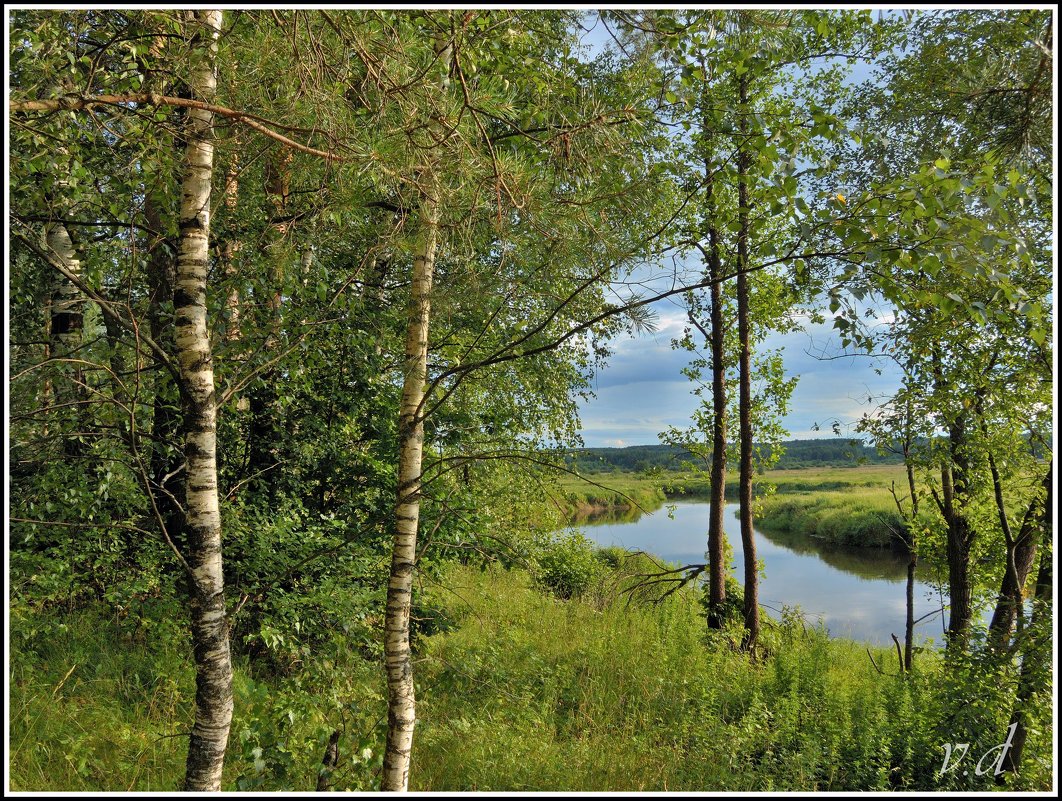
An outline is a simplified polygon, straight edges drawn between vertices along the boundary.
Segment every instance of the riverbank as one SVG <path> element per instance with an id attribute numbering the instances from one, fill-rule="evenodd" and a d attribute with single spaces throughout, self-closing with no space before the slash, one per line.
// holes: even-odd
<path id="1" fill-rule="evenodd" d="M 865 465 L 854 467 L 831 467 L 768 471 L 757 479 L 756 525 L 768 531 L 817 538 L 840 545 L 881 548 L 902 542 L 905 528 L 889 490 L 894 481 L 900 487 L 906 480 L 903 467 L 895 465 Z M 704 476 L 680 472 L 667 472 L 649 475 L 628 473 L 592 476 L 597 485 L 588 484 L 575 476 L 564 476 L 558 481 L 562 513 L 574 524 L 603 520 L 607 522 L 637 519 L 637 514 L 656 510 L 669 500 L 708 500 L 710 495 L 708 480 Z M 737 486 L 735 478 L 726 484 L 726 500 L 737 500 Z M 763 490 L 773 487 L 773 493 L 769 495 Z"/>
<path id="2" fill-rule="evenodd" d="M 789 621 L 764 623 L 764 652 L 758 661 L 732 647 L 732 634 L 707 635 L 699 595 L 687 588 L 656 604 L 652 596 L 624 593 L 647 563 L 630 562 L 615 549 L 585 550 L 596 566 L 587 583 L 565 601 L 540 576 L 521 569 L 452 564 L 435 573 L 417 597 L 418 721 L 409 789 L 423 791 L 612 791 L 993 789 L 992 776 L 939 775 L 944 743 L 960 739 L 979 754 L 1000 740 L 1010 710 L 999 704 L 981 703 L 958 723 L 945 715 L 966 689 L 947 680 L 936 654 L 919 654 L 913 674 L 899 676 L 892 649 L 865 647 Z M 194 680 L 180 625 L 161 618 L 133 628 L 93 607 L 51 612 L 20 608 L 11 621 L 17 644 L 11 667 L 11 781 L 13 790 L 173 790 L 181 779 Z M 325 642 L 280 673 L 242 655 L 237 660 L 235 713 L 223 787 L 227 790 L 313 790 L 329 733 L 341 732 L 334 790 L 374 789 L 384 733 L 383 675 L 378 656 L 340 642 Z M 1045 720 L 1034 727 L 1021 787 L 1041 790 L 1050 786 L 1051 726 Z"/>

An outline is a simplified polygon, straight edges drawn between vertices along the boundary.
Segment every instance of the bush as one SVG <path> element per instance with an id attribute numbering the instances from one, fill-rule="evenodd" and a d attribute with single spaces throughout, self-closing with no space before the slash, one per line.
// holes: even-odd
<path id="1" fill-rule="evenodd" d="M 630 555 L 626 549 L 620 546 L 613 545 L 609 546 L 598 547 L 594 552 L 595 557 L 610 570 L 617 570 L 622 566 Z"/>
<path id="2" fill-rule="evenodd" d="M 602 570 L 602 562 L 596 557 L 594 544 L 577 531 L 543 535 L 536 542 L 533 551 L 533 576 L 536 584 L 547 589 L 562 600 L 581 596 L 594 585 Z"/>

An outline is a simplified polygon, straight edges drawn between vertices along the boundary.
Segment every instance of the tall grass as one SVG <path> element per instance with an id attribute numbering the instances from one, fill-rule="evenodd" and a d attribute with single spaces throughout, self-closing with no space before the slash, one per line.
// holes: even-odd
<path id="1" fill-rule="evenodd" d="M 938 653 L 919 654 L 914 673 L 900 677 L 893 651 L 871 648 L 877 668 L 861 643 L 829 639 L 822 630 L 805 629 L 795 616 L 765 622 L 764 651 L 756 660 L 734 648 L 733 631 L 707 636 L 699 597 L 689 587 L 658 603 L 624 592 L 648 566 L 611 549 L 598 555 L 603 568 L 592 585 L 567 601 L 543 590 L 524 570 L 451 565 L 420 591 L 420 608 L 431 612 L 415 643 L 418 719 L 411 777 L 413 790 L 751 791 L 787 790 L 992 789 L 992 776 L 939 775 L 945 742 L 972 742 L 971 753 L 1001 740 L 1013 691 L 1013 669 L 990 672 L 976 663 L 947 673 Z M 151 621 L 160 628 L 147 638 L 89 608 L 64 611 L 19 607 L 12 618 L 10 787 L 23 791 L 174 790 L 181 780 L 194 692 L 192 671 L 180 621 Z M 236 665 L 236 709 L 224 779 L 225 790 L 313 790 L 329 732 L 340 730 L 340 763 L 332 779 L 335 790 L 376 788 L 384 728 L 382 669 L 376 658 L 352 649 L 324 651 L 278 675 L 241 656 Z M 1032 730 L 1022 788 L 1044 790 L 1051 782 L 1051 723 L 1045 713 Z"/>
<path id="2" fill-rule="evenodd" d="M 67 612 L 60 618 L 29 616 L 17 606 L 12 615 L 12 643 L 10 673 L 10 781 L 12 790 L 177 790 L 183 775 L 183 760 L 187 742 L 174 734 L 191 728 L 191 708 L 186 702 L 195 693 L 190 657 L 174 646 L 174 640 L 164 636 L 147 641 L 119 634 L 116 621 L 85 610 Z"/>
<path id="3" fill-rule="evenodd" d="M 819 538 L 839 544 L 884 547 L 901 538 L 905 530 L 905 523 L 898 513 L 892 498 L 882 487 L 852 487 L 843 491 L 795 492 L 777 494 L 761 500 L 757 509 L 757 525 L 766 530 L 793 533 Z"/>
<path id="4" fill-rule="evenodd" d="M 194 707 L 195 684 L 190 645 L 179 620 L 154 620 L 151 635 L 135 629 L 132 623 L 102 616 L 95 607 L 62 611 L 19 608 L 12 616 L 12 655 L 10 673 L 10 787 L 16 791 L 175 791 L 181 788 Z M 348 733 L 346 744 L 375 752 L 355 765 L 348 755 L 343 781 L 352 789 L 367 789 L 374 780 L 371 770 L 380 751 L 383 675 L 375 666 L 350 654 L 322 654 L 319 661 L 287 676 L 265 673 L 241 656 L 234 665 L 234 711 L 223 785 L 226 790 L 274 789 L 313 790 L 328 733 L 339 727 Z"/>
<path id="5" fill-rule="evenodd" d="M 889 650 L 874 651 L 877 665 L 888 665 L 883 676 L 859 643 L 829 639 L 822 630 L 807 630 L 794 620 L 772 626 L 765 634 L 769 654 L 759 662 L 732 648 L 722 635 L 706 642 L 700 607 L 692 593 L 679 593 L 659 605 L 590 598 L 565 602 L 536 593 L 522 573 L 499 571 L 482 574 L 461 568 L 450 576 L 459 597 L 457 630 L 430 642 L 423 681 L 418 753 L 411 776 L 411 788 L 422 790 L 732 790 L 883 790 L 934 786 L 940 762 L 937 721 L 925 711 L 940 709 L 933 696 L 942 669 L 936 655 L 922 655 L 918 672 L 901 678 Z M 1048 737 L 1038 747 L 1050 749 Z"/>

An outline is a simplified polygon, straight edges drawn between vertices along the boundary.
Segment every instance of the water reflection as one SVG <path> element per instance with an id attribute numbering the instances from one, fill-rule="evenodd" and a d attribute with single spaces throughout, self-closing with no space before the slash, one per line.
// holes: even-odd
<path id="1" fill-rule="evenodd" d="M 822 620 L 832 636 L 843 636 L 883 645 L 891 644 L 892 632 L 902 639 L 906 609 L 905 590 L 907 555 L 887 549 L 854 548 L 791 535 L 757 532 L 757 556 L 764 566 L 760 587 L 760 602 L 777 618 L 783 605 L 799 606 L 811 623 Z M 680 565 L 704 563 L 708 509 L 706 503 L 676 503 L 654 513 L 638 516 L 635 522 L 600 522 L 582 527 L 587 537 L 602 545 L 619 545 L 630 550 L 643 550 Z M 919 580 L 915 592 L 915 619 L 928 615 L 916 628 L 916 637 L 942 641 L 942 598 L 935 588 Z M 733 574 L 740 577 L 743 572 L 737 504 L 728 504 L 724 516 L 726 533 L 735 551 Z"/>
<path id="2" fill-rule="evenodd" d="M 570 526 L 592 526 L 619 523 L 630 523 L 637 522 L 643 514 L 643 510 L 636 506 L 612 506 L 604 508 L 594 507 L 587 507 L 577 508 L 571 517 Z"/>
<path id="3" fill-rule="evenodd" d="M 907 574 L 908 552 L 900 548 L 867 548 L 833 543 L 824 539 L 805 536 L 797 533 L 788 532 L 758 531 L 758 536 L 795 553 L 812 555 L 843 572 L 854 574 L 866 579 L 880 579 L 893 582 L 905 582 Z"/>

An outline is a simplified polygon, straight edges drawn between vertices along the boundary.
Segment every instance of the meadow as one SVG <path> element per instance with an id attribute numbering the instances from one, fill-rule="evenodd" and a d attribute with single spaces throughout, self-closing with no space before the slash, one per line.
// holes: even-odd
<path id="1" fill-rule="evenodd" d="M 913 673 L 901 674 L 889 649 L 871 649 L 806 627 L 796 618 L 768 623 L 756 659 L 735 648 L 738 628 L 708 634 L 698 594 L 688 588 L 664 599 L 630 590 L 648 565 L 613 549 L 594 550 L 576 537 L 568 543 L 593 565 L 574 587 L 543 570 L 450 564 L 421 587 L 417 609 L 418 721 L 410 790 L 505 790 L 806 790 L 989 789 L 992 777 L 939 772 L 946 743 L 961 735 L 983 751 L 1005 730 L 1008 708 L 1001 701 L 1014 676 L 1004 669 L 957 720 L 945 713 L 968 688 L 950 678 L 936 652 L 919 654 Z M 174 790 L 181 780 L 194 684 L 190 657 L 174 621 L 151 620 L 138 627 L 89 609 L 65 610 L 61 616 L 23 608 L 12 621 L 17 644 L 11 667 L 11 788 L 17 790 Z M 236 711 L 223 783 L 226 790 L 313 790 L 329 733 L 340 731 L 340 760 L 328 779 L 335 790 L 367 790 L 376 787 L 386 713 L 379 655 L 334 645 L 280 671 L 264 671 L 241 656 L 236 663 Z M 1020 787 L 1041 788 L 1050 783 L 1050 725 L 1034 732 Z"/>

